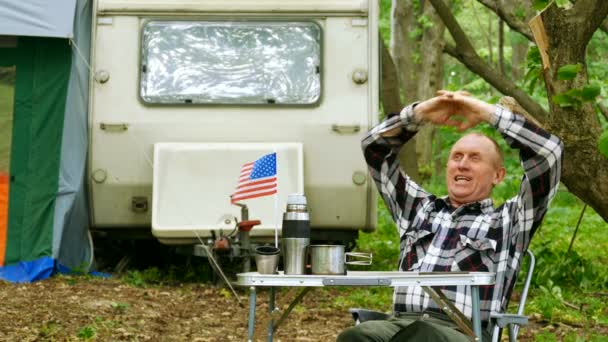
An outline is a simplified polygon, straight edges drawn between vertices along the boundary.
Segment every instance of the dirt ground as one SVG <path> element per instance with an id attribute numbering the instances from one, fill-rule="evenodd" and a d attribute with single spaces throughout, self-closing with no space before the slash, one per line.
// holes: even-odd
<path id="1" fill-rule="evenodd" d="M 247 336 L 248 298 L 248 289 L 238 289 L 241 307 L 227 288 L 208 282 L 182 281 L 189 276 L 175 276 L 156 282 L 137 283 L 137 278 L 121 277 L 116 276 L 106 279 L 88 276 L 59 276 L 29 284 L 14 284 L 0 281 L 0 341 L 84 341 L 245 341 Z M 334 300 L 339 296 L 344 296 L 344 290 L 336 289 L 312 289 L 291 313 L 275 334 L 275 341 L 334 341 L 339 331 L 353 324 L 348 309 Z M 134 257 L 129 265 L 140 270 L 163 264 L 160 270 L 165 276 L 173 270 L 194 270 L 198 265 L 194 262 L 164 253 L 162 249 L 147 245 L 143 249 L 118 244 L 114 249 L 107 247 L 108 255 L 117 256 L 127 250 L 137 251 L 133 255 L 141 257 L 139 261 Z M 552 325 L 533 314 L 530 327 L 521 331 L 520 340 L 528 341 L 541 332 L 551 333 L 559 340 L 573 331 L 584 335 L 584 328 L 561 325 Z M 255 341 L 266 341 L 266 328 L 269 321 L 268 306 L 268 290 L 259 290 L 258 297 Z M 281 290 L 277 295 L 278 317 L 298 293 L 299 289 Z M 106 265 L 120 264 L 118 257 L 106 257 Z M 601 326 L 602 330 L 608 335 L 608 327 Z M 198 261 L 199 266 L 208 264 Z"/>
<path id="2" fill-rule="evenodd" d="M 239 307 L 234 297 L 225 289 L 206 284 L 187 284 L 168 286 L 137 287 L 116 279 L 56 276 L 50 279 L 30 284 L 12 284 L 0 281 L 0 341 L 78 341 L 82 340 L 119 341 L 245 341 L 247 334 L 247 292 L 238 291 L 244 307 Z M 336 291 L 313 290 L 305 296 L 303 303 L 294 310 L 275 335 L 275 341 L 334 341 L 338 332 L 352 324 L 347 309 L 335 305 L 333 299 L 340 294 Z M 264 341 L 268 319 L 267 309 L 268 291 L 261 291 L 258 296 L 256 334 L 255 341 Z M 554 326 L 533 320 L 533 327 L 523 330 L 521 340 L 533 340 L 533 336 L 541 331 L 553 333 L 559 339 L 575 328 L 564 326 Z M 285 310 L 289 302 L 297 293 L 293 291 L 285 291 L 280 293 L 277 299 L 279 307 Z"/>
<path id="3" fill-rule="evenodd" d="M 29 284 L 12 284 L 0 281 L 0 341 L 70 341 L 92 339 L 106 341 L 246 341 L 247 332 L 248 302 L 247 293 L 239 291 L 243 307 L 239 307 L 234 297 L 225 289 L 209 285 L 190 284 L 171 286 L 136 287 L 115 279 L 58 276 L 47 280 Z M 306 296 L 302 305 L 306 310 L 295 309 L 277 332 L 275 341 L 333 341 L 339 331 L 351 324 L 348 312 L 333 306 L 331 293 L 313 291 Z M 269 314 L 260 314 L 256 326 L 256 340 L 265 340 L 265 328 Z M 257 313 L 266 313 L 268 306 L 268 292 L 262 290 L 258 297 Z M 286 310 L 289 298 L 296 296 L 294 291 L 282 292 L 277 304 Z"/>

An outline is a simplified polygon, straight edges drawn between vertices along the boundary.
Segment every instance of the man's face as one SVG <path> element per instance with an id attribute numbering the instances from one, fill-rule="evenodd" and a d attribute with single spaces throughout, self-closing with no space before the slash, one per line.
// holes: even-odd
<path id="1" fill-rule="evenodd" d="M 490 197 L 493 186 L 499 183 L 504 178 L 505 170 L 501 164 L 499 155 L 494 145 L 487 137 L 473 134 L 469 134 L 458 140 L 451 149 L 447 165 L 446 180 L 449 198 L 452 206 L 456 207 Z"/>

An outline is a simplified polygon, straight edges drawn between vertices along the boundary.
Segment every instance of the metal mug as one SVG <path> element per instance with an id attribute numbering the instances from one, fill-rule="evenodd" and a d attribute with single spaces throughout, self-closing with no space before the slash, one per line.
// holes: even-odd
<path id="1" fill-rule="evenodd" d="M 310 245 L 309 249 L 311 257 L 311 262 L 312 274 L 325 275 L 342 275 L 346 274 L 346 269 L 345 265 L 371 265 L 372 261 L 372 253 L 367 253 L 345 252 L 345 245 Z M 358 258 L 361 260 L 355 260 L 349 261 L 347 257 Z"/>
<path id="2" fill-rule="evenodd" d="M 260 246 L 255 248 L 255 257 L 256 265 L 258 273 L 263 274 L 276 274 L 279 262 L 280 252 L 278 248 L 270 246 Z"/>

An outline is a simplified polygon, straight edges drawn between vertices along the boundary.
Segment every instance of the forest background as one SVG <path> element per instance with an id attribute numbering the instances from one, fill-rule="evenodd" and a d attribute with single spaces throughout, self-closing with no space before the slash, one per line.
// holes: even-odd
<path id="1" fill-rule="evenodd" d="M 566 144 L 566 158 L 563 183 L 530 247 L 537 256 L 537 264 L 525 313 L 542 324 L 532 334 L 537 341 L 604 341 L 608 339 L 603 332 L 608 324 L 608 227 L 604 204 L 597 205 L 595 197 L 582 194 L 584 188 L 602 187 L 608 180 L 603 173 L 586 173 L 588 168 L 605 168 L 608 161 L 607 111 L 608 101 L 608 24 L 605 6 L 597 1 L 529 1 L 521 0 L 399 1 L 381 0 L 381 34 L 385 45 L 383 57 L 383 103 L 386 113 L 397 110 L 404 104 L 431 97 L 437 89 L 464 90 L 491 103 L 498 103 L 527 112 L 527 116 L 563 138 Z M 416 143 L 404 149 L 404 154 L 412 155 L 414 151 L 418 157 L 415 164 L 405 158 L 406 170 L 430 192 L 445 196 L 445 167 L 449 148 L 461 134 L 450 128 L 426 127 L 417 137 Z M 362 234 L 358 242 L 358 249 L 374 252 L 375 269 L 394 270 L 398 260 L 399 242 L 395 226 L 381 202 L 378 231 L 372 234 Z M 493 193 L 496 206 L 517 193 L 522 173 L 518 157 L 492 128 L 481 126 L 478 130 L 497 138 L 506 153 L 507 178 Z M 389 289 L 354 290 L 348 299 L 356 306 L 373 307 L 386 311 L 393 298 Z M 582 36 L 573 31 L 559 31 L 564 27 L 570 27 L 569 21 L 596 26 L 588 29 L 588 44 L 577 40 Z M 583 139 L 589 140 L 594 156 L 585 164 L 572 165 L 572 160 L 582 160 L 575 154 L 590 153 L 581 143 Z M 534 35 L 527 24 L 534 18 L 533 23 L 544 22 Z M 545 37 L 546 44 L 538 44 L 536 36 L 559 34 L 563 37 Z M 552 53 L 576 55 L 565 59 Z M 511 302 L 511 307 L 517 303 L 517 293 Z M 576 173 L 578 180 L 574 182 L 570 180 Z"/>

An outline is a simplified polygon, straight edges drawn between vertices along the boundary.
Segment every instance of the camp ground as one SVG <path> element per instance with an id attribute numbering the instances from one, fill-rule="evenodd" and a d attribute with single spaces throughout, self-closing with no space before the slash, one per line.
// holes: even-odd
<path id="1" fill-rule="evenodd" d="M 47 3 L 1 1 L 0 6 L 0 149 L 0 277 L 16 281 L 29 281 L 44 278 L 61 269 L 89 270 L 93 260 L 91 232 L 124 237 L 142 236 L 204 256 L 208 252 L 195 246 L 223 244 L 231 255 L 249 258 L 250 245 L 278 242 L 288 194 L 305 193 L 311 211 L 311 238 L 316 241 L 338 241 L 352 248 L 360 230 L 373 231 L 376 226 L 376 196 L 359 148 L 362 136 L 377 121 L 379 72 L 377 2 L 356 0 L 326 1 L 174 1 L 169 4 L 151 0 L 64 0 Z M 276 188 L 266 197 L 245 196 L 231 202 L 243 164 L 272 153 L 276 154 Z M 252 239 L 230 234 L 241 220 L 260 220 L 248 233 Z"/>

